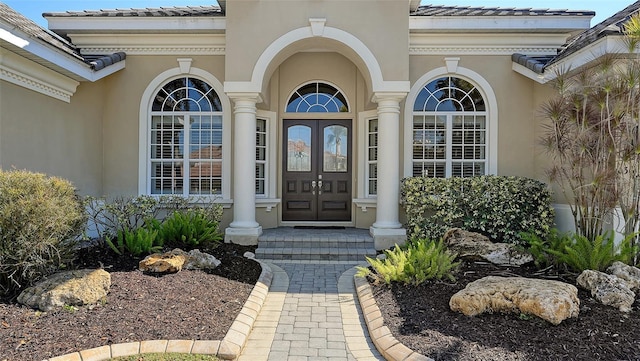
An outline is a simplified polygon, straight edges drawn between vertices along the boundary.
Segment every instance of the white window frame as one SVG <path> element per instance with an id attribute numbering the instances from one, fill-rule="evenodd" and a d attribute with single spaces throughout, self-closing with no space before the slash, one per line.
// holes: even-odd
<path id="1" fill-rule="evenodd" d="M 357 194 L 357 198 L 353 200 L 354 204 L 364 212 L 367 212 L 367 208 L 376 208 L 377 202 L 377 195 L 371 194 L 369 192 L 369 182 L 370 178 L 369 173 L 369 168 L 370 160 L 368 159 L 369 141 L 369 129 L 368 124 L 370 120 L 378 119 L 378 115 L 377 110 L 371 110 L 358 113 L 358 133 L 358 158 L 357 183 L 358 189 Z"/>
<path id="2" fill-rule="evenodd" d="M 445 117 L 445 131 L 446 137 L 444 145 L 446 149 L 444 159 L 414 159 L 413 150 L 411 155 L 412 169 L 411 174 L 413 177 L 413 166 L 417 163 L 440 163 L 445 165 L 445 174 L 444 179 L 453 176 L 453 163 L 467 164 L 472 163 L 484 163 L 484 174 L 488 174 L 487 171 L 488 167 L 487 150 L 488 146 L 487 141 L 487 130 L 486 123 L 487 115 L 485 111 L 465 112 L 442 111 L 438 112 L 434 111 L 415 111 L 413 115 L 422 117 L 426 116 L 441 117 Z M 485 142 L 484 146 L 485 150 L 485 157 L 481 159 L 454 159 L 452 156 L 454 144 L 453 141 L 453 118 L 457 116 L 466 117 L 464 116 L 485 117 Z M 455 146 L 471 146 L 465 142 L 460 144 L 455 144 Z M 412 132 L 413 130 L 413 117 L 412 119 Z M 412 143 L 414 138 L 412 136 Z M 475 144 L 471 144 L 473 147 Z"/>
<path id="3" fill-rule="evenodd" d="M 265 208 L 268 213 L 281 201 L 277 197 L 277 146 L 276 142 L 277 130 L 277 118 L 275 112 L 262 110 L 256 110 L 256 119 L 262 119 L 266 121 L 266 160 L 264 161 L 265 167 L 265 194 L 256 194 L 256 208 Z"/>
<path id="4" fill-rule="evenodd" d="M 421 76 L 412 86 L 410 91 L 406 99 L 404 110 L 404 177 L 409 177 L 413 176 L 413 119 L 414 113 L 413 108 L 417 97 L 423 87 L 432 81 L 439 78 L 448 76 L 455 77 L 468 81 L 476 87 L 481 94 L 485 102 L 486 132 L 486 163 L 485 174 L 489 174 L 494 175 L 498 174 L 498 107 L 495 93 L 489 83 L 479 74 L 469 69 L 458 66 L 456 58 L 445 58 L 447 66 L 434 69 Z M 460 111 L 460 115 L 465 114 Z"/>
<path id="5" fill-rule="evenodd" d="M 138 191 L 138 195 L 151 195 L 150 145 L 150 132 L 152 108 L 154 97 L 165 84 L 173 80 L 183 77 L 191 77 L 198 78 L 208 83 L 218 95 L 222 105 L 223 136 L 222 143 L 223 152 L 222 161 L 222 181 L 221 194 L 211 195 L 198 195 L 197 198 L 211 201 L 222 204 L 226 207 L 230 207 L 232 200 L 230 196 L 231 178 L 231 102 L 224 92 L 224 88 L 222 84 L 217 78 L 207 71 L 190 66 L 190 59 L 178 59 L 179 66 L 165 71 L 155 77 L 146 88 L 141 98 L 139 110 L 139 141 Z"/>

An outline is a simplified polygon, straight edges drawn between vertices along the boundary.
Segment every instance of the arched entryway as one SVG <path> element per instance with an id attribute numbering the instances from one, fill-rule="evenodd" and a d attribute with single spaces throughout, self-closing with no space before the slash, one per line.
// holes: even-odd
<path id="1" fill-rule="evenodd" d="M 261 227 L 255 223 L 255 193 L 248 191 L 256 181 L 249 175 L 255 168 L 255 155 L 247 151 L 255 148 L 256 104 L 262 102 L 262 96 L 270 85 L 273 74 L 283 62 L 293 55 L 311 51 L 337 53 L 351 61 L 362 75 L 366 89 L 363 101 L 377 103 L 378 118 L 380 130 L 378 167 L 389 170 L 378 177 L 378 190 L 375 222 L 370 229 L 375 240 L 392 244 L 404 239 L 406 233 L 399 221 L 399 197 L 400 175 L 399 123 L 400 103 L 409 91 L 409 81 L 386 81 L 377 60 L 367 46 L 356 37 L 340 29 L 325 26 L 325 19 L 310 19 L 310 26 L 293 30 L 276 39 L 263 51 L 254 68 L 250 81 L 225 81 L 225 92 L 235 102 L 234 163 L 234 189 L 243 189 L 234 193 L 234 220 L 227 231 L 227 240 L 248 239 L 261 232 Z M 310 137 L 316 137 L 316 143 L 323 146 L 327 138 L 323 138 L 326 129 L 342 129 L 353 134 L 353 114 L 345 123 L 338 122 L 339 117 L 331 116 L 332 123 L 324 123 L 322 119 L 316 117 L 314 125 L 307 116 L 304 123 L 283 123 L 283 131 L 298 126 L 307 126 L 311 133 Z M 327 185 L 316 170 L 314 178 L 307 180 L 307 190 L 312 193 L 315 179 L 317 197 L 319 181 Z M 350 214 L 351 202 L 345 207 L 341 202 L 328 204 L 335 207 L 344 207 Z M 313 207 L 310 203 L 296 203 L 302 207 Z M 325 165 L 319 160 L 316 165 L 319 170 Z M 289 159 L 282 159 L 283 168 Z M 283 179 L 281 189 L 288 185 Z M 289 153 L 288 149 L 282 151 L 283 156 Z M 325 154 L 322 148 L 317 154 Z M 386 248 L 382 244 L 376 248 Z M 316 159 L 323 158 L 317 155 Z M 350 192 L 352 187 L 347 186 Z"/>

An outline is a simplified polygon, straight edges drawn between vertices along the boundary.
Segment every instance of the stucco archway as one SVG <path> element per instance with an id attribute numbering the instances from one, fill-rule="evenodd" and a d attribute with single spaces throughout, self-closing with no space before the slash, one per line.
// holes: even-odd
<path id="1" fill-rule="evenodd" d="M 363 74 L 366 84 L 371 93 L 382 92 L 409 92 L 409 81 L 394 81 L 384 80 L 381 68 L 376 58 L 369 48 L 359 39 L 353 35 L 341 29 L 325 26 L 325 19 L 312 19 L 309 26 L 292 30 L 284 34 L 270 44 L 259 57 L 254 67 L 250 81 L 226 81 L 224 87 L 226 93 L 263 93 L 270 77 L 276 67 L 287 58 L 297 52 L 318 47 L 338 52 L 353 62 Z"/>

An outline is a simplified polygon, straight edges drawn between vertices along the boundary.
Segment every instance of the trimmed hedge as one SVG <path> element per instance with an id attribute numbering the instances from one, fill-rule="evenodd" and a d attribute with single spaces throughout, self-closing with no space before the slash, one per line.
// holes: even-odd
<path id="1" fill-rule="evenodd" d="M 23 287 L 28 286 L 42 278 L 55 272 L 73 260 L 78 239 L 85 227 L 86 215 L 82 201 L 76 194 L 75 189 L 69 181 L 54 177 L 48 177 L 43 174 L 24 171 L 0 171 L 0 295 L 11 295 Z"/>
<path id="2" fill-rule="evenodd" d="M 456 227 L 484 234 L 496 242 L 504 242 L 520 244 L 524 243 L 520 238 L 520 233 L 529 232 L 544 238 L 553 226 L 554 212 L 551 203 L 551 195 L 546 184 L 529 178 L 500 176 L 481 176 L 469 178 L 452 177 L 447 179 L 418 177 L 405 178 L 402 182 L 401 197 L 407 216 L 408 237 L 415 238 L 440 239 L 449 228 Z"/>

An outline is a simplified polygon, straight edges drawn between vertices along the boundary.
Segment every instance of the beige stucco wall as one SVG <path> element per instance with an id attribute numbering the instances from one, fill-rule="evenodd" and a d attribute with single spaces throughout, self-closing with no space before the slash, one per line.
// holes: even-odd
<path id="1" fill-rule="evenodd" d="M 394 0 L 373 0 L 366 3 L 358 0 L 291 1 L 287 0 L 245 0 L 227 2 L 226 31 L 227 81 L 249 81 L 257 60 L 267 47 L 283 35 L 298 28 L 308 27 L 310 18 L 326 18 L 326 26 L 340 29 L 351 34 L 360 40 L 374 54 L 381 68 L 384 80 L 408 80 L 408 34 L 409 2 Z M 340 48 L 340 44 L 334 41 L 325 41 L 320 36 L 291 45 L 291 49 L 301 50 L 322 47 L 334 50 Z M 380 24 L 394 24 L 381 33 Z M 348 57 L 359 55 L 352 52 Z M 276 68 L 282 58 L 276 61 Z M 367 11 L 369 7 L 376 11 Z"/>
<path id="2" fill-rule="evenodd" d="M 81 83 L 71 101 L 67 103 L 4 81 L 0 81 L 0 164 L 4 170 L 13 169 L 25 169 L 65 178 L 73 182 L 80 194 L 99 196 L 102 192 L 102 142 L 101 133 L 104 89 L 101 83 Z"/>

